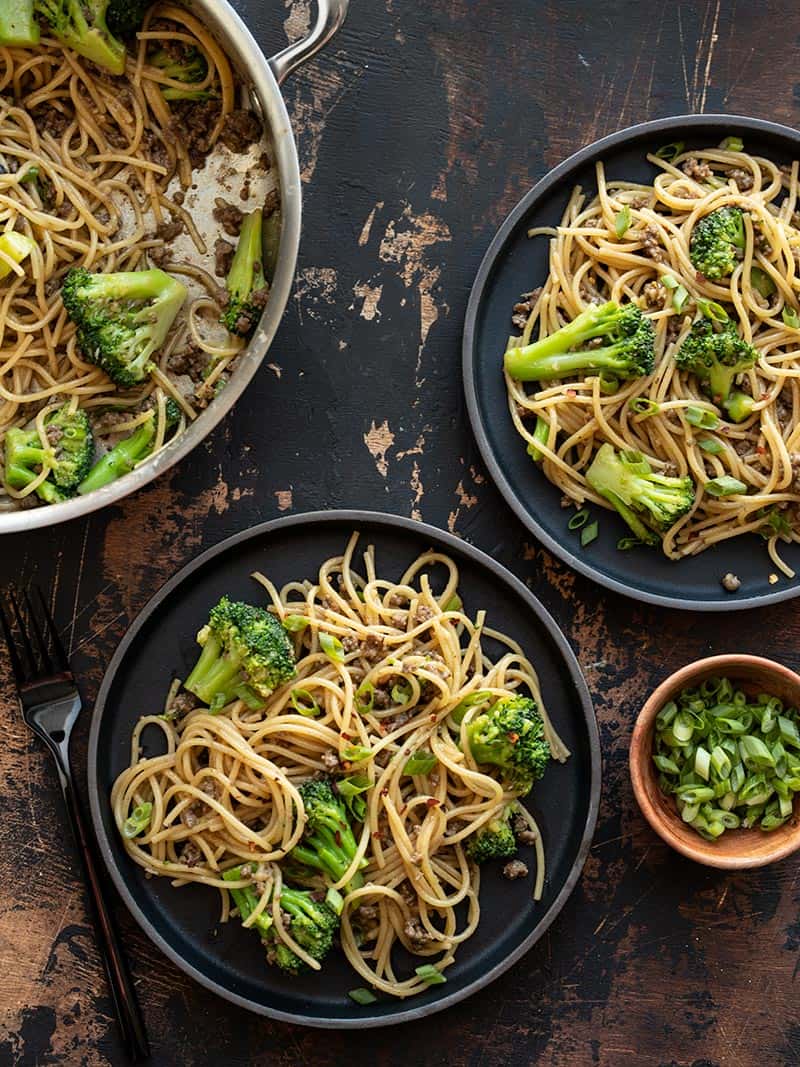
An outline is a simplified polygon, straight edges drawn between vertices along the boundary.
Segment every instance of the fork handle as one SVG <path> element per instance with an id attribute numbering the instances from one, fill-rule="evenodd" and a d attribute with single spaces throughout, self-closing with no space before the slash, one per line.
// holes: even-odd
<path id="1" fill-rule="evenodd" d="M 108 902 L 93 843 L 88 831 L 81 804 L 68 769 L 57 759 L 59 779 L 66 808 L 82 864 L 97 941 L 106 971 L 126 1052 L 130 1060 L 135 1063 L 141 1062 L 149 1057 L 150 1053 L 146 1030 L 127 961 L 120 944 L 116 927 Z"/>

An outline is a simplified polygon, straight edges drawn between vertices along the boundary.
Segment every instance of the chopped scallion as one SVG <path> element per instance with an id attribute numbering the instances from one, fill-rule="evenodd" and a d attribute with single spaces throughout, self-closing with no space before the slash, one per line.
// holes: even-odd
<path id="1" fill-rule="evenodd" d="M 616 235 L 618 239 L 622 239 L 630 226 L 631 216 L 630 208 L 627 204 L 615 215 L 614 226 Z"/>
<path id="2" fill-rule="evenodd" d="M 377 997 L 368 989 L 361 987 L 349 991 L 348 996 L 356 1003 L 363 1006 L 369 1005 L 377 1001 Z"/>
<path id="3" fill-rule="evenodd" d="M 582 528 L 580 535 L 580 542 L 582 547 L 586 547 L 598 538 L 599 528 L 597 520 L 595 520 Z"/>
<path id="4" fill-rule="evenodd" d="M 430 964 L 425 964 L 415 969 L 415 973 L 429 985 L 438 984 L 442 984 L 446 982 L 446 978 L 436 967 Z"/>
<path id="5" fill-rule="evenodd" d="M 704 488 L 707 493 L 715 497 L 723 497 L 745 493 L 748 490 L 746 484 L 730 475 L 723 475 L 706 482 Z"/>
<path id="6" fill-rule="evenodd" d="M 345 657 L 344 648 L 341 641 L 336 636 L 323 632 L 319 632 L 319 643 L 324 653 L 334 662 L 340 663 L 343 662 Z"/>
<path id="7" fill-rule="evenodd" d="M 721 423 L 718 417 L 714 412 L 690 404 L 685 410 L 684 414 L 687 422 L 696 427 L 711 430 L 717 429 Z"/>
<path id="8" fill-rule="evenodd" d="M 589 518 L 589 512 L 587 508 L 582 508 L 571 516 L 567 524 L 569 529 L 573 531 L 581 529 L 585 525 Z"/>

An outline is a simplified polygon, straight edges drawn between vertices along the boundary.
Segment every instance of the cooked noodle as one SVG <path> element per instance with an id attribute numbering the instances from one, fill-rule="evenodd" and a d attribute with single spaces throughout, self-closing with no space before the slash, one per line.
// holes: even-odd
<path id="1" fill-rule="evenodd" d="M 447 969 L 459 945 L 473 934 L 479 919 L 479 870 L 464 853 L 465 839 L 500 813 L 518 794 L 476 767 L 467 747 L 458 745 L 468 723 L 494 699 L 519 691 L 537 700 L 553 756 L 562 762 L 569 754 L 546 717 L 536 672 L 517 642 L 487 625 L 483 610 L 473 620 L 462 609 L 448 610 L 460 578 L 453 559 L 431 550 L 417 558 L 396 583 L 379 577 L 372 546 L 364 552 L 361 574 L 352 561 L 359 535 L 353 534 L 343 556 L 323 562 L 316 581 L 293 581 L 279 590 L 257 573 L 278 618 L 302 614 L 310 623 L 297 637 L 297 678 L 273 694 L 265 710 L 252 712 L 239 700 L 217 715 L 197 707 L 176 720 L 147 713 L 134 728 L 130 765 L 116 780 L 112 793 L 113 812 L 120 831 L 136 804 L 152 802 L 152 819 L 145 833 L 124 843 L 129 855 L 149 873 L 171 878 L 175 887 L 197 882 L 220 890 L 223 921 L 233 909 L 222 872 L 246 861 L 259 891 L 259 905 L 247 926 L 266 908 L 279 938 L 315 970 L 320 965 L 291 940 L 278 903 L 282 874 L 280 863 L 301 839 L 305 809 L 297 787 L 306 779 L 329 771 L 332 758 L 342 772 L 356 771 L 370 778 L 367 813 L 357 836 L 359 849 L 348 871 L 333 887 L 343 892 L 365 856 L 364 886 L 346 894 L 341 927 L 342 947 L 351 965 L 374 989 L 402 998 L 427 988 L 423 978 L 397 974 L 393 951 L 398 945 Z M 356 691 L 366 684 L 403 689 L 403 698 L 365 712 L 356 708 Z M 428 775 L 404 776 L 402 771 L 412 751 L 427 750 L 439 761 Z M 535 836 L 534 898 L 541 897 L 545 871 L 543 846 L 532 814 L 524 817 Z M 164 733 L 164 754 L 140 759 L 144 731 L 154 727 Z M 318 718 L 299 715 L 292 706 L 292 693 L 300 689 L 313 696 L 322 711 Z M 347 650 L 343 663 L 333 662 L 320 648 L 319 633 L 335 634 Z M 486 690 L 492 695 L 468 710 L 459 729 L 449 715 L 468 694 Z M 345 760 L 348 744 L 368 748 L 369 757 L 351 765 Z M 447 571 L 441 590 L 434 594 L 430 580 L 433 568 Z M 426 943 L 410 939 L 410 924 L 419 924 Z M 357 909 L 371 905 L 366 930 Z M 179 686 L 175 682 L 167 699 L 169 709 Z"/>
<path id="2" fill-rule="evenodd" d="M 782 311 L 798 309 L 800 238 L 797 210 L 798 163 L 782 168 L 769 159 L 722 147 L 681 153 L 671 163 L 652 154 L 646 158 L 660 170 L 652 185 L 606 180 L 602 163 L 597 164 L 597 193 L 590 200 L 579 187 L 573 191 L 559 227 L 531 229 L 530 235 L 550 237 L 549 274 L 540 291 L 536 291 L 518 344 L 549 335 L 596 300 L 635 301 L 650 315 L 655 329 L 656 366 L 653 375 L 621 383 L 616 392 L 604 393 L 599 375 L 528 388 L 506 375 L 510 409 L 517 431 L 528 443 L 534 442 L 531 418 L 540 415 L 550 424 L 547 442 L 540 446 L 544 474 L 572 501 L 611 507 L 587 485 L 584 474 L 600 444 L 641 451 L 658 471 L 691 476 L 698 487 L 694 506 L 663 537 L 663 552 L 673 560 L 697 554 L 714 544 L 751 531 L 763 531 L 765 509 L 777 507 L 791 529 L 769 535 L 769 553 L 775 565 L 791 578 L 794 573 L 778 556 L 777 540 L 800 542 L 798 467 L 800 460 L 800 330 L 784 324 Z M 689 406 L 720 414 L 694 376 L 677 370 L 673 356 L 690 329 L 698 297 L 724 303 L 758 353 L 757 364 L 743 374 L 741 388 L 755 398 L 752 415 L 740 424 L 723 422 L 715 433 L 722 447 L 717 455 L 700 449 L 700 442 L 711 435 L 686 421 Z M 743 208 L 746 247 L 731 276 L 714 283 L 696 272 L 689 257 L 689 238 L 697 220 L 725 204 Z M 706 480 L 729 474 L 747 485 L 747 495 L 716 499 L 702 491 Z M 660 280 L 664 275 L 683 285 L 690 296 L 683 312 L 677 315 Z M 751 282 L 752 267 L 761 269 L 774 284 L 774 294 L 764 298 Z M 656 414 L 636 414 L 628 404 L 639 396 L 660 405 Z M 615 219 L 627 206 L 631 223 L 621 238 L 616 237 Z"/>
<path id="3" fill-rule="evenodd" d="M 165 240 L 152 231 L 170 217 L 180 220 L 200 254 L 208 252 L 178 189 L 187 190 L 193 181 L 193 161 L 161 88 L 186 88 L 146 62 L 148 44 L 198 49 L 207 62 L 207 76 L 193 88 L 212 92 L 219 114 L 203 148 L 210 152 L 235 105 L 236 83 L 227 57 L 204 26 L 180 5 L 162 4 L 150 8 L 123 77 L 114 78 L 46 36 L 35 48 L 0 47 L 0 232 L 18 231 L 33 239 L 36 248 L 21 266 L 0 255 L 12 272 L 0 282 L 0 442 L 8 428 L 28 425 L 34 416 L 45 448 L 43 413 L 54 411 L 67 400 L 73 409 L 140 408 L 150 396 L 156 407 L 172 395 L 189 421 L 198 413 L 165 369 L 176 338 L 158 354 L 158 370 L 135 389 L 121 393 L 105 373 L 84 358 L 77 347 L 75 329 L 65 313 L 59 292 L 66 273 L 79 265 L 95 272 L 143 269 L 151 265 L 148 256 L 165 249 Z M 202 314 L 215 323 L 219 316 L 219 284 L 199 267 L 177 262 L 170 267 L 191 275 L 203 294 L 191 299 L 181 319 L 184 345 L 188 340 L 214 361 L 211 382 L 198 391 L 204 404 L 242 346 L 241 339 L 229 338 L 224 343 L 197 327 Z M 20 491 L 0 487 L 0 508 L 35 492 L 39 480 Z M 163 424 L 156 443 L 164 442 Z"/>

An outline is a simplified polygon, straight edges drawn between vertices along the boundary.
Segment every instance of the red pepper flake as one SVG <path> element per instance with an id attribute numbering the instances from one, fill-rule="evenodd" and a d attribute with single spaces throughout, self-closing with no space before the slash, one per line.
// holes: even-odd
<path id="1" fill-rule="evenodd" d="M 337 846 L 341 847 L 342 842 L 341 833 L 339 830 L 336 830 L 334 836 Z"/>
<path id="2" fill-rule="evenodd" d="M 382 796 L 386 796 L 390 793 L 388 787 L 384 787 L 380 792 L 381 797 Z"/>
<path id="3" fill-rule="evenodd" d="M 567 389 L 566 391 L 566 395 L 571 398 L 574 398 L 577 394 L 575 390 L 573 389 Z"/>
<path id="4" fill-rule="evenodd" d="M 382 831 L 378 830 L 372 832 L 373 839 L 374 838 L 382 838 Z"/>
<path id="5" fill-rule="evenodd" d="M 403 816 L 407 810 L 407 805 L 403 804 L 398 813 L 401 816 Z"/>
<path id="6" fill-rule="evenodd" d="M 701 284 L 705 284 L 708 280 L 704 274 L 697 270 L 695 277 L 696 281 Z"/>
<path id="7" fill-rule="evenodd" d="M 440 801 L 434 798 L 430 797 L 426 799 L 426 804 L 428 808 L 432 808 L 440 805 Z"/>
<path id="8" fill-rule="evenodd" d="M 757 454 L 761 455 L 765 454 L 767 450 L 765 446 L 759 444 L 756 449 Z"/>
<path id="9" fill-rule="evenodd" d="M 429 717 L 429 718 L 431 722 L 435 722 L 437 718 L 437 717 L 436 713 L 431 713 Z"/>
<path id="10" fill-rule="evenodd" d="M 252 852 L 256 851 L 257 847 L 255 843 L 256 842 L 249 841 L 248 843 L 248 847 L 251 852 Z"/>
<path id="11" fill-rule="evenodd" d="M 340 737 L 348 741 L 352 740 L 352 735 L 342 732 L 340 732 Z"/>
<path id="12" fill-rule="evenodd" d="M 765 401 L 769 399 L 769 393 L 767 392 L 761 392 L 763 393 L 759 396 L 761 401 Z"/>
<path id="13" fill-rule="evenodd" d="M 519 739 L 519 734 L 512 731 L 507 734 L 508 739 L 512 744 L 516 744 Z"/>

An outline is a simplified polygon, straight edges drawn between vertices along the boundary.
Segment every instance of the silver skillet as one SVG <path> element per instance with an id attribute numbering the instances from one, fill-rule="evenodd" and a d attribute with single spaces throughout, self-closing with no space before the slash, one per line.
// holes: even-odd
<path id="1" fill-rule="evenodd" d="M 295 270 L 301 229 L 301 183 L 297 152 L 291 125 L 280 87 L 284 80 L 301 64 L 321 49 L 342 25 L 350 0 L 318 0 L 317 20 L 309 35 L 267 59 L 242 20 L 226 0 L 181 0 L 206 25 L 227 54 L 251 94 L 254 108 L 259 108 L 271 142 L 280 193 L 282 218 L 279 250 L 268 302 L 260 323 L 224 390 L 180 436 L 129 474 L 96 492 L 60 504 L 0 513 L 0 535 L 48 526 L 86 515 L 131 494 L 159 476 L 198 445 L 234 405 L 258 369 L 271 344 L 287 302 Z"/>

